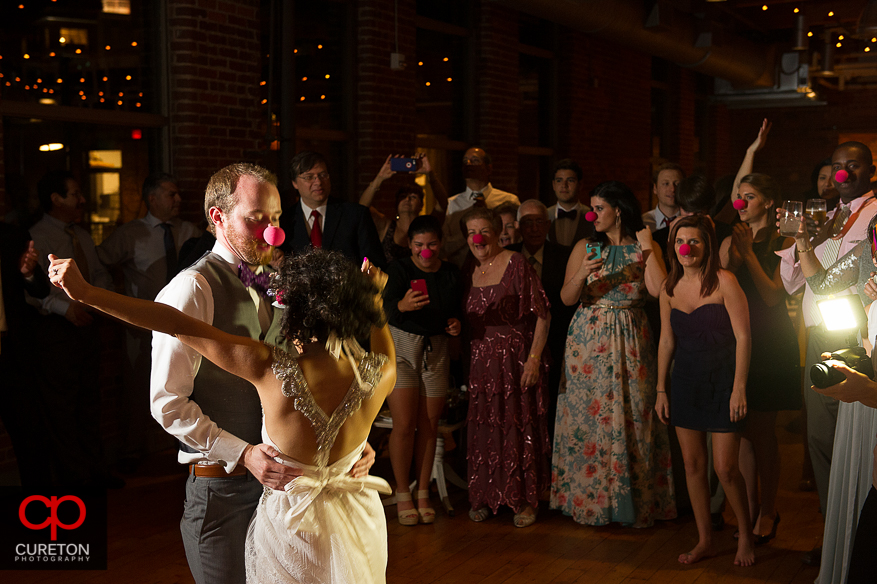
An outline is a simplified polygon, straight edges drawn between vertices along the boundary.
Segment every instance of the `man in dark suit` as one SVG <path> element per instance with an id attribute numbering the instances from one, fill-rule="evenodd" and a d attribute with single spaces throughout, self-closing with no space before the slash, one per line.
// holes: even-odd
<path id="1" fill-rule="evenodd" d="M 368 209 L 361 205 L 331 197 L 331 182 L 326 160 L 321 154 L 312 152 L 301 152 L 290 161 L 290 172 L 293 185 L 300 193 L 300 202 L 292 205 L 289 211 L 281 217 L 281 225 L 286 233 L 286 240 L 281 249 L 285 252 L 299 252 L 311 246 L 340 251 L 358 265 L 366 257 L 381 268 L 385 267 L 385 256 L 375 226 Z"/>
<path id="2" fill-rule="evenodd" d="M 39 389 L 40 377 L 33 373 L 38 368 L 36 356 L 40 346 L 37 325 L 40 317 L 36 309 L 25 301 L 25 292 L 36 298 L 45 298 L 50 291 L 46 274 L 39 268 L 37 252 L 26 231 L 8 224 L 0 223 L 0 321 L 0 417 L 11 440 L 18 464 L 21 484 L 26 487 L 45 486 L 46 459 L 49 446 L 45 438 L 48 431 Z"/>
<path id="3" fill-rule="evenodd" d="M 510 250 L 520 252 L 533 267 L 539 276 L 550 302 L 551 322 L 547 343 L 552 359 L 552 363 L 549 376 L 549 429 L 553 436 L 553 430 L 559 389 L 563 373 L 564 351 L 569 325 L 577 307 L 564 305 L 560 297 L 560 292 L 563 286 L 567 262 L 572 248 L 548 241 L 546 237 L 551 223 L 546 206 L 534 198 L 523 202 L 518 211 L 518 229 L 523 238 L 523 242 L 507 246 Z"/>
<path id="4" fill-rule="evenodd" d="M 579 201 L 579 189 L 582 179 L 582 170 L 579 164 L 570 159 L 563 159 L 556 163 L 552 179 L 552 187 L 558 202 L 547 210 L 551 221 L 548 233 L 548 240 L 571 248 L 581 239 L 593 236 L 593 225 L 583 217 L 591 209 Z"/>

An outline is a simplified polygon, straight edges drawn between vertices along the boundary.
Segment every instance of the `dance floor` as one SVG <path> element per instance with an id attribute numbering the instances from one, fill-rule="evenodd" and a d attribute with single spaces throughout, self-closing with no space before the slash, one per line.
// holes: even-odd
<path id="1" fill-rule="evenodd" d="M 783 464 L 778 507 L 782 518 L 776 540 L 757 549 L 757 564 L 748 568 L 733 567 L 735 544 L 731 511 L 724 513 L 729 524 L 714 537 L 719 555 L 691 566 L 681 566 L 675 558 L 695 546 L 696 530 L 692 515 L 637 531 L 616 526 L 596 528 L 580 526 L 561 514 L 542 510 L 535 525 L 526 529 L 514 529 L 511 513 L 507 511 L 478 525 L 467 519 L 466 491 L 451 487 L 451 498 L 458 512 L 452 518 L 440 512 L 435 524 L 403 528 L 395 519 L 395 507 L 388 507 L 389 557 L 388 584 L 455 583 L 475 584 L 574 583 L 625 584 L 644 583 L 703 584 L 710 583 L 737 584 L 763 582 L 790 584 L 812 584 L 818 569 L 804 566 L 799 558 L 821 540 L 821 521 L 815 492 L 803 493 L 796 488 L 801 475 L 802 448 L 799 437 L 782 429 L 789 417 L 782 415 L 778 424 Z M 193 583 L 187 566 L 178 527 L 182 509 L 184 475 L 174 460 L 174 452 L 163 452 L 146 461 L 123 489 L 109 493 L 109 569 L 104 572 L 51 571 L 3 572 L 5 584 L 79 584 L 126 583 L 149 584 Z M 388 460 L 380 460 L 376 468 L 381 475 L 389 470 Z"/>

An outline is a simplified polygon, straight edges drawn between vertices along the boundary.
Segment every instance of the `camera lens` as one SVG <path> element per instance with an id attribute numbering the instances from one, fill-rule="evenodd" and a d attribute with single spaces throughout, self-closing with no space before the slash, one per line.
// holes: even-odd
<path id="1" fill-rule="evenodd" d="M 844 381 L 846 378 L 843 374 L 825 363 L 817 363 L 812 366 L 810 370 L 810 376 L 812 384 L 819 389 L 823 389 Z"/>

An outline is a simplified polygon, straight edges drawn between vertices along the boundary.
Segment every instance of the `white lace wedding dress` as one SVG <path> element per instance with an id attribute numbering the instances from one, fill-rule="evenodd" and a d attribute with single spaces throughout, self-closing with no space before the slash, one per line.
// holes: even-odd
<path id="1" fill-rule="evenodd" d="M 301 469 L 304 474 L 288 484 L 284 491 L 266 489 L 249 527 L 246 548 L 247 583 L 283 584 L 296 583 L 384 583 L 387 562 L 387 536 L 385 516 L 378 492 L 391 493 L 388 483 L 379 477 L 352 478 L 347 473 L 360 457 L 366 442 L 331 465 L 327 465 L 329 455 L 338 433 L 345 420 L 360 407 L 362 400 L 371 397 L 387 356 L 368 353 L 359 362 L 358 374 L 338 408 L 329 417 L 317 406 L 294 357 L 275 347 L 273 371 L 281 382 L 284 395 L 294 400 L 294 408 L 308 418 L 314 430 L 318 444 L 317 465 L 306 465 L 285 456 L 281 457 L 283 463 Z M 262 437 L 264 442 L 274 445 L 267 433 L 263 422 Z"/>

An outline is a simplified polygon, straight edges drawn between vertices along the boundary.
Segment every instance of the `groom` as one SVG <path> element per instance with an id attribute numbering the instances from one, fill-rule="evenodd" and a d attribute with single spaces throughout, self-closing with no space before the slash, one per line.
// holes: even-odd
<path id="1" fill-rule="evenodd" d="M 188 563 L 197 584 L 245 582 L 244 551 L 247 527 L 265 487 L 281 490 L 300 472 L 275 461 L 277 449 L 261 442 L 261 405 L 253 385 L 224 371 L 172 336 L 156 333 L 153 338 L 151 392 L 152 416 L 180 442 L 179 462 L 190 465 L 181 527 Z M 225 167 L 210 178 L 204 199 L 209 230 L 217 237 L 214 248 L 188 269 L 180 273 L 161 291 L 156 299 L 231 334 L 248 335 L 272 345 L 286 345 L 280 331 L 280 310 L 275 309 L 259 283 L 274 249 L 263 240 L 262 232 L 268 224 L 276 225 L 282 210 L 274 174 L 253 164 L 238 163 Z M 357 466 L 367 468 L 373 462 L 375 453 L 371 451 Z"/>

